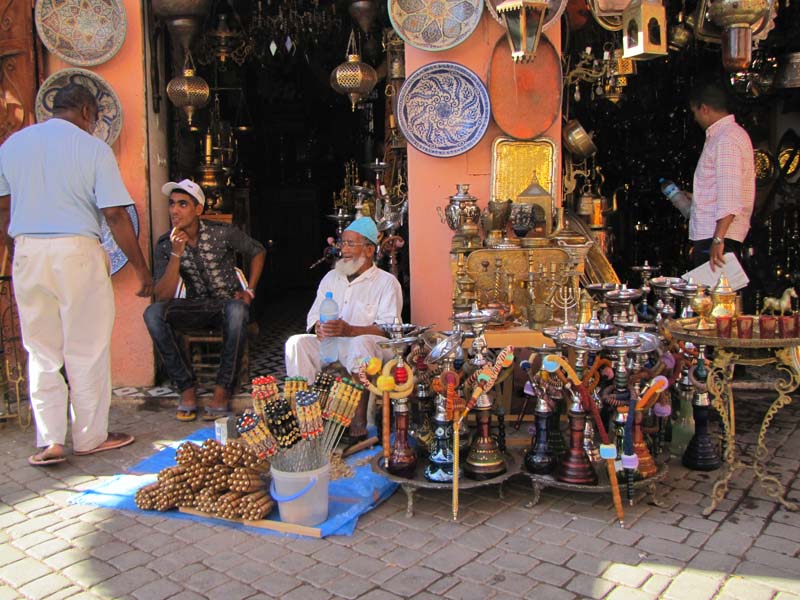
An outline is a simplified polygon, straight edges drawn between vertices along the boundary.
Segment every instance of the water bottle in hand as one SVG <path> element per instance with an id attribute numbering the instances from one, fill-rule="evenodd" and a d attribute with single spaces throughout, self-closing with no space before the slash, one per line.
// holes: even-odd
<path id="1" fill-rule="evenodd" d="M 664 194 L 681 213 L 685 218 L 689 218 L 690 213 L 691 201 L 683 190 L 680 189 L 673 181 L 660 178 L 659 181 L 661 190 Z"/>
<path id="2" fill-rule="evenodd" d="M 334 337 L 326 337 L 321 340 L 320 345 L 320 360 L 322 366 L 326 366 L 336 361 L 338 357 L 337 343 L 338 339 Z M 320 323 L 324 323 L 338 319 L 339 315 L 339 309 L 337 304 L 333 298 L 332 292 L 326 292 L 325 297 L 320 307 Z"/>

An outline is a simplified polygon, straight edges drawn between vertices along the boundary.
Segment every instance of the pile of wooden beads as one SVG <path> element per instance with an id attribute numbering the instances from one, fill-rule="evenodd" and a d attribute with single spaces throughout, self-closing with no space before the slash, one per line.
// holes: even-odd
<path id="1" fill-rule="evenodd" d="M 236 424 L 237 430 L 251 450 L 255 453 L 257 457 L 263 460 L 274 456 L 278 449 L 278 443 L 274 436 L 263 420 L 253 411 L 248 409 L 238 418 Z"/>
<path id="2" fill-rule="evenodd" d="M 311 391 L 298 391 L 296 395 L 296 415 L 302 438 L 305 439 L 315 439 L 322 434 L 323 428 L 322 416 L 317 394 Z"/>
<path id="3" fill-rule="evenodd" d="M 296 444 L 301 438 L 300 430 L 298 426 L 297 419 L 288 401 L 284 398 L 278 398 L 265 404 L 266 425 L 281 448 L 290 448 Z"/>
<path id="4" fill-rule="evenodd" d="M 314 382 L 310 389 L 317 394 L 319 404 L 322 408 L 327 404 L 328 398 L 332 387 L 336 380 L 335 375 L 325 372 L 318 373 Z"/>
<path id="5" fill-rule="evenodd" d="M 238 506 L 242 518 L 248 520 L 261 520 L 271 512 L 274 506 L 274 502 L 270 497 L 268 493 L 264 491 L 258 491 L 243 496 Z"/>
<path id="6" fill-rule="evenodd" d="M 308 381 L 303 377 L 286 377 L 284 383 L 283 395 L 285 400 L 290 403 L 293 403 L 295 399 L 295 394 L 299 391 L 308 391 Z"/>

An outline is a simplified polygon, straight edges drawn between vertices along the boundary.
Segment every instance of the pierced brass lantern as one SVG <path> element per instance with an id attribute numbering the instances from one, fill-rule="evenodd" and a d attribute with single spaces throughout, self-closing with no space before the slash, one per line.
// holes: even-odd
<path id="1" fill-rule="evenodd" d="M 184 67 L 183 74 L 170 80 L 166 87 L 167 96 L 174 105 L 186 114 L 189 126 L 192 126 L 193 116 L 196 110 L 205 107 L 210 97 L 210 89 L 208 83 L 202 78 L 195 74 L 195 66 L 190 52 L 187 51 Z"/>
<path id="2" fill-rule="evenodd" d="M 546 11 L 549 5 L 548 1 L 532 0 L 506 0 L 496 6 L 496 11 L 501 18 L 506 29 L 506 34 L 511 50 L 513 62 L 529 62 L 533 60 L 542 32 Z"/>
<path id="3" fill-rule="evenodd" d="M 356 51 L 354 34 L 352 31 L 348 45 L 346 62 L 339 65 L 332 71 L 330 79 L 331 87 L 338 93 L 347 95 L 350 99 L 353 112 L 358 102 L 370 94 L 377 82 L 377 75 L 374 68 L 361 60 L 361 56 Z"/>

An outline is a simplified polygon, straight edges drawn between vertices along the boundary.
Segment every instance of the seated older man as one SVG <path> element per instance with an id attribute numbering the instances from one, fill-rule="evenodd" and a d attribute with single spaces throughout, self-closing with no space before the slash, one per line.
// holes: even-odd
<path id="1" fill-rule="evenodd" d="M 354 221 L 342 234 L 340 246 L 342 254 L 335 266 L 322 280 L 317 291 L 316 299 L 307 316 L 307 331 L 312 333 L 296 335 L 289 338 L 285 346 L 286 371 L 288 376 L 301 376 L 312 382 L 320 369 L 320 340 L 330 337 L 337 338 L 338 362 L 355 376 L 362 358 L 373 356 L 390 357 L 391 353 L 383 350 L 377 343 L 386 336 L 379 325 L 390 324 L 401 315 L 403 300 L 401 286 L 393 275 L 376 267 L 374 261 L 378 240 L 378 232 L 374 221 L 367 216 Z M 349 429 L 350 439 L 362 438 L 366 433 L 367 397 L 365 393 Z M 337 320 L 320 323 L 320 306 L 327 292 L 331 292 L 339 307 L 339 316 Z"/>

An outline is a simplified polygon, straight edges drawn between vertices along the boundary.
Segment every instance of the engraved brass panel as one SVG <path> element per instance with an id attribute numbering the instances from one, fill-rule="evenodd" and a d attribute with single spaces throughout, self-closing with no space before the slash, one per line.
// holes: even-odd
<path id="1" fill-rule="evenodd" d="M 491 200 L 510 200 L 517 202 L 517 197 L 531 182 L 534 171 L 541 186 L 553 196 L 556 177 L 556 146 L 550 138 L 540 138 L 530 141 L 521 141 L 505 137 L 499 137 L 493 142 L 491 177 Z"/>

